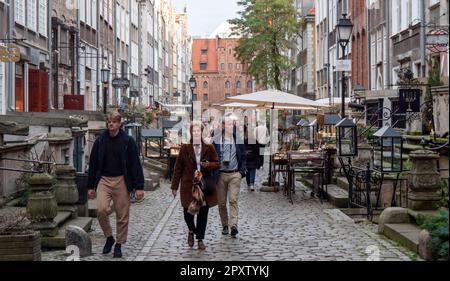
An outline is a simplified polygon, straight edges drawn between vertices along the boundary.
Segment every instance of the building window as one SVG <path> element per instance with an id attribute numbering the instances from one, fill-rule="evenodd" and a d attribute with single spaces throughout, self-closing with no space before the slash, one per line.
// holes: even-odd
<path id="1" fill-rule="evenodd" d="M 236 88 L 239 88 L 237 89 L 241 88 L 241 83 L 242 82 L 238 81 L 236 83 Z"/>
<path id="2" fill-rule="evenodd" d="M 240 70 L 240 64 L 238 63 L 236 63 L 236 70 Z"/>
<path id="3" fill-rule="evenodd" d="M 197 101 L 197 94 L 193 94 L 192 97 L 192 101 Z"/>
<path id="4" fill-rule="evenodd" d="M 27 27 L 31 30 L 36 32 L 37 30 L 37 5 L 36 0 L 32 0 L 27 2 Z"/>
<path id="5" fill-rule="evenodd" d="M 203 96 L 203 100 L 206 101 L 210 100 L 209 99 L 208 94 L 204 94 Z"/>
<path id="6" fill-rule="evenodd" d="M 228 88 L 226 89 L 230 88 L 231 85 L 229 81 L 226 81 L 225 86 L 225 88 Z"/>
<path id="7" fill-rule="evenodd" d="M 208 83 L 206 80 L 203 84 L 203 88 L 206 89 L 208 88 Z"/>
<path id="8" fill-rule="evenodd" d="M 366 107 L 366 126 L 370 126 L 373 125 L 378 128 L 382 127 L 383 123 L 383 109 L 382 111 L 383 105 L 383 99 L 379 99 L 379 100 L 372 101 L 368 101 Z"/>
<path id="9" fill-rule="evenodd" d="M 229 63 L 228 66 L 228 70 L 230 70 L 230 72 L 233 68 L 233 67 L 232 63 Z"/>
<path id="10" fill-rule="evenodd" d="M 223 62 L 221 65 L 221 69 L 222 71 L 225 70 L 225 65 Z"/>
<path id="11" fill-rule="evenodd" d="M 391 100 L 391 108 L 393 112 L 392 117 L 392 127 L 397 128 L 405 129 L 406 127 L 406 122 L 405 118 L 406 114 L 406 111 L 402 112 L 400 109 L 400 107 L 399 100 L 397 99 L 395 100 Z"/>
<path id="12" fill-rule="evenodd" d="M 39 0 L 39 16 L 38 21 L 39 25 L 39 33 L 44 36 L 47 37 L 47 1 L 43 0 Z"/>
<path id="13" fill-rule="evenodd" d="M 247 87 L 248 89 L 252 89 L 252 85 L 253 87 L 252 82 L 250 79 L 247 83 Z"/>
<path id="14" fill-rule="evenodd" d="M 207 68 L 207 64 L 205 63 L 200 63 L 200 70 L 206 70 Z"/>
<path id="15" fill-rule="evenodd" d="M 16 22 L 24 26 L 25 26 L 25 20 L 26 22 L 25 13 L 25 1 L 21 0 L 15 0 L 15 22 Z"/>
<path id="16" fill-rule="evenodd" d="M 201 51 L 201 55 L 207 55 L 207 49 L 202 49 Z"/>

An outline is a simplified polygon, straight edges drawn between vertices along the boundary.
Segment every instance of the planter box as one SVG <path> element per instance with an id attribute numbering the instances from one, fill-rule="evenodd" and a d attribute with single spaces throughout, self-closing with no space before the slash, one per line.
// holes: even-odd
<path id="1" fill-rule="evenodd" d="M 6 235 L 0 235 L 0 261 L 41 261 L 41 234 L 38 232 L 31 232 L 28 234 Z"/>

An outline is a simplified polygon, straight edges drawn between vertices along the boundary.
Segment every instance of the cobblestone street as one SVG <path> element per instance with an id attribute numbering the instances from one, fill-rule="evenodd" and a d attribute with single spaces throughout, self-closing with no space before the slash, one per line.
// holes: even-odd
<path id="1" fill-rule="evenodd" d="M 250 192 L 243 180 L 239 202 L 239 233 L 236 239 L 221 234 L 221 226 L 217 208 L 211 208 L 205 241 L 207 248 L 204 252 L 196 250 L 196 244 L 192 250 L 187 245 L 187 228 L 184 222 L 178 195 L 174 201 L 170 194 L 168 182 L 163 183 L 159 189 L 153 192 L 147 192 L 144 201 L 132 205 L 131 218 L 128 243 L 123 247 L 124 256 L 122 260 L 153 261 L 194 261 L 198 260 L 217 261 L 267 261 L 284 260 L 295 261 L 334 260 L 339 261 L 377 259 L 384 261 L 407 261 L 413 257 L 412 253 L 377 234 L 375 225 L 367 223 L 355 223 L 341 212 L 325 202 L 322 205 L 318 199 L 311 199 L 308 194 L 297 192 L 293 205 L 285 198 L 282 192 L 276 193 Z M 112 260 L 111 255 L 101 255 L 104 239 L 97 220 L 94 220 L 92 235 L 94 255 L 81 260 Z M 43 260 L 65 260 L 67 256 L 64 251 L 43 252 Z M 262 180 L 268 171 L 258 171 L 258 179 Z M 114 215 L 111 215 L 111 222 L 114 227 Z"/>

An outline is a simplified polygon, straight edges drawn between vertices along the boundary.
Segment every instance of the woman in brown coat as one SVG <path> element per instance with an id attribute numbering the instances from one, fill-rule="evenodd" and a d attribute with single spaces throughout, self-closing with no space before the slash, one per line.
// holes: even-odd
<path id="1" fill-rule="evenodd" d="M 201 251 L 206 249 L 203 241 L 206 229 L 208 212 L 210 208 L 218 204 L 216 188 L 210 195 L 206 195 L 206 206 L 200 208 L 200 211 L 197 216 L 197 224 L 194 223 L 194 216 L 188 212 L 188 208 L 193 200 L 193 185 L 194 175 L 196 171 L 200 171 L 204 175 L 212 175 L 214 170 L 218 170 L 220 166 L 217 154 L 213 145 L 204 143 L 202 136 L 204 127 L 199 121 L 190 126 L 191 138 L 191 143 L 182 145 L 182 146 L 175 165 L 171 188 L 173 196 L 175 197 L 181 181 L 180 194 L 181 204 L 184 210 L 184 218 L 189 230 L 188 237 L 188 243 L 189 247 L 193 247 L 194 243 L 194 233 L 198 241 L 198 247 Z"/>

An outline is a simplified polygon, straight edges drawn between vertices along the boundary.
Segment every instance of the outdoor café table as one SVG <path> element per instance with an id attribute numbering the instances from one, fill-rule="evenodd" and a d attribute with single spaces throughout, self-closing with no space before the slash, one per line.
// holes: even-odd
<path id="1" fill-rule="evenodd" d="M 276 179 L 277 175 L 281 175 L 282 179 L 283 177 L 285 187 L 283 188 L 285 189 L 287 184 L 288 168 L 288 162 L 287 153 L 280 152 L 274 154 L 272 162 L 273 166 L 272 173 L 272 178 L 274 182 L 274 185 L 278 192 L 278 185 L 282 184 L 281 183 L 281 180 L 277 183 Z"/>
<path id="2" fill-rule="evenodd" d="M 326 159 L 325 155 L 322 151 L 302 150 L 299 151 L 288 151 L 288 180 L 287 189 L 285 192 L 290 202 L 293 203 L 292 194 L 295 194 L 295 188 L 296 180 L 295 176 L 297 173 L 310 175 L 314 175 L 318 174 L 319 176 L 318 189 L 316 193 L 313 186 L 313 192 L 310 194 L 313 196 L 317 193 L 321 203 L 327 191 L 327 185 L 325 179 L 325 171 L 326 167 L 325 165 Z"/>

